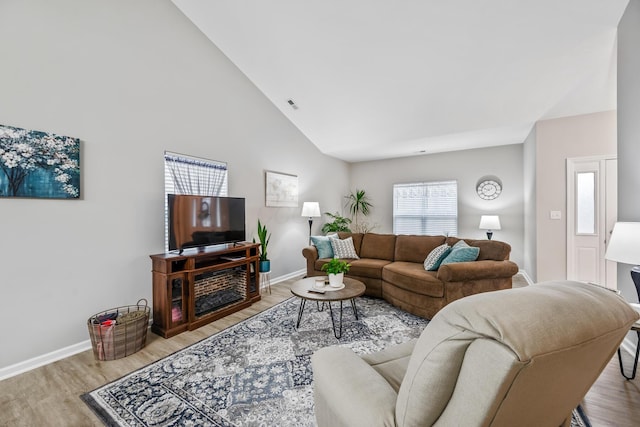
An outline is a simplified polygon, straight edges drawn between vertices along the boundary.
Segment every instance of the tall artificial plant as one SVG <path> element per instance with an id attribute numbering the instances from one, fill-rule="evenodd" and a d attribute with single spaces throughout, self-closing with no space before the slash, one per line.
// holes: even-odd
<path id="1" fill-rule="evenodd" d="M 258 218 L 258 236 L 260 243 L 260 261 L 268 261 L 267 250 L 271 235 L 268 231 L 266 225 L 261 224 L 260 220 Z"/>
<path id="2" fill-rule="evenodd" d="M 356 232 L 368 231 L 361 228 L 368 228 L 367 224 L 358 225 L 358 219 L 359 215 L 366 216 L 370 213 L 371 208 L 373 207 L 368 196 L 366 194 L 365 190 L 355 189 L 357 190 L 344 197 L 347 199 L 345 206 L 349 211 L 353 219 Z"/>

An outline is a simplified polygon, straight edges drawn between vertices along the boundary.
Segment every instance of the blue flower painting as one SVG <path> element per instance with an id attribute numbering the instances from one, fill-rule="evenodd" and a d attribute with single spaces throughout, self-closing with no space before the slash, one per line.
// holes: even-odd
<path id="1" fill-rule="evenodd" d="M 80 143 L 79 139 L 38 131 L 0 125 L 0 197 L 62 198 L 79 198 L 80 192 Z"/>

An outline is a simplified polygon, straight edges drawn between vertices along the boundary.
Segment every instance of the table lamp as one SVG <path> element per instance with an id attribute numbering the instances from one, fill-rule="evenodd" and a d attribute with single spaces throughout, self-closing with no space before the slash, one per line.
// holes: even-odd
<path id="1" fill-rule="evenodd" d="M 309 225 L 309 244 L 311 244 L 311 233 L 313 220 L 312 218 L 321 216 L 320 210 L 318 202 L 304 202 L 301 215 L 303 217 L 308 217 Z"/>
<path id="2" fill-rule="evenodd" d="M 493 230 L 500 230 L 501 228 L 499 217 L 498 215 L 482 215 L 479 227 L 481 229 L 487 230 L 486 232 L 488 240 L 492 240 Z"/>
<path id="3" fill-rule="evenodd" d="M 605 255 L 605 258 L 611 261 L 634 265 L 631 270 L 631 277 L 633 281 L 640 300 L 640 222 L 617 222 L 614 226 Z"/>
<path id="4" fill-rule="evenodd" d="M 605 259 L 616 262 L 634 265 L 631 269 L 631 277 L 633 281 L 640 301 L 640 265 L 640 222 L 617 222 L 614 226 L 605 255 Z M 638 340 L 633 367 L 630 374 L 626 374 L 623 368 L 622 359 L 620 349 L 618 349 L 618 356 L 621 374 L 628 380 L 633 380 L 636 376 L 636 374 L 640 352 L 640 330 L 635 326 L 631 328 L 636 331 L 638 336 Z M 631 304 L 637 310 L 638 304 Z"/>

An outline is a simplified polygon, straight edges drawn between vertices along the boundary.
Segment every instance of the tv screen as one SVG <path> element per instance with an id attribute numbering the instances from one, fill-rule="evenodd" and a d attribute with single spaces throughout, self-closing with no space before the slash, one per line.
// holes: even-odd
<path id="1" fill-rule="evenodd" d="M 245 198 L 168 194 L 168 218 L 169 250 L 181 250 L 187 248 L 231 243 L 245 240 Z"/>

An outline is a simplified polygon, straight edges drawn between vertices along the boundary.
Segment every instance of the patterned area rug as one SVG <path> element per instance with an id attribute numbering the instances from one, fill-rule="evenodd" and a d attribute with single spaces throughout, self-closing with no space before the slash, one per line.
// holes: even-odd
<path id="1" fill-rule="evenodd" d="M 359 320 L 355 319 L 349 306 L 345 304 L 342 337 L 338 340 L 334 336 L 328 311 L 318 312 L 316 304 L 307 304 L 300 328 L 295 330 L 299 299 L 291 298 L 255 316 L 113 382 L 81 396 L 107 426 L 315 426 L 310 356 L 319 348 L 332 345 L 346 346 L 361 354 L 377 351 L 389 345 L 402 343 L 419 336 L 428 321 L 396 309 L 382 300 L 363 297 L 357 300 Z M 578 411 L 574 411 L 572 427 L 591 427 Z"/>

